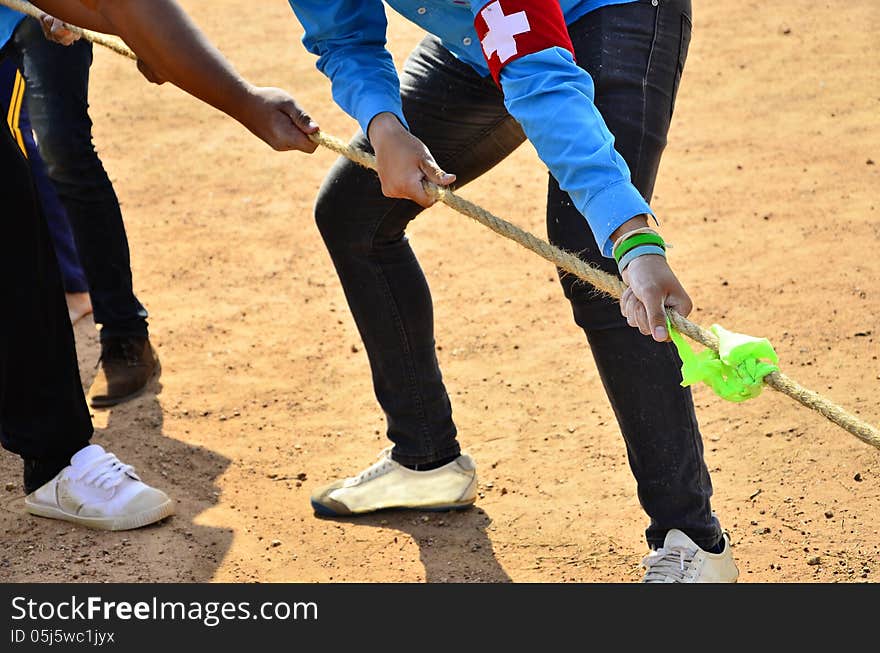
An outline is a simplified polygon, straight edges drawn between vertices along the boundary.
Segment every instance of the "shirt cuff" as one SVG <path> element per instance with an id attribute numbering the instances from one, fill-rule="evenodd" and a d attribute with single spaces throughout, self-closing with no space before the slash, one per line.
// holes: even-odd
<path id="1" fill-rule="evenodd" d="M 593 231 L 598 245 L 604 256 L 609 258 L 613 257 L 611 235 L 623 224 L 634 217 L 645 214 L 650 215 L 656 219 L 650 207 L 635 187 L 628 181 L 621 181 L 605 188 L 594 196 L 587 205 L 584 212 Z"/>
<path id="2" fill-rule="evenodd" d="M 385 112 L 389 112 L 395 115 L 407 129 L 410 129 L 403 115 L 402 104 L 399 95 L 396 97 L 377 95 L 363 99 L 359 104 L 356 118 L 364 134 L 368 136 L 369 125 L 378 114 Z"/>

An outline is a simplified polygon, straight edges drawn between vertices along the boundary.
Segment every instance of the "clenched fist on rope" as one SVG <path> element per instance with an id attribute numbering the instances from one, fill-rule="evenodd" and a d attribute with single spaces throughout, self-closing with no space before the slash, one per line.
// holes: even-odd
<path id="1" fill-rule="evenodd" d="M 77 31 L 70 29 L 68 25 L 59 19 L 43 12 L 39 19 L 40 25 L 43 31 L 45 37 L 49 40 L 64 46 L 70 46 L 81 38 L 81 34 Z"/>
<path id="2" fill-rule="evenodd" d="M 620 299 L 620 310 L 629 325 L 639 329 L 641 334 L 652 337 L 659 343 L 669 339 L 666 323 L 666 309 L 672 309 L 684 317 L 689 315 L 693 307 L 691 299 L 669 266 L 659 249 L 666 249 L 658 243 L 662 241 L 657 235 L 653 244 L 635 246 L 629 250 L 636 254 L 639 247 L 655 247 L 658 251 L 648 251 L 632 258 L 625 266 L 620 263 L 622 277 L 627 286 Z M 640 216 L 624 224 L 611 236 L 623 245 L 642 234 L 647 237 L 656 233 L 647 227 L 647 217 Z"/>
<path id="3" fill-rule="evenodd" d="M 384 112 L 374 117 L 369 126 L 369 137 L 376 154 L 377 172 L 379 176 L 383 193 L 386 197 L 409 199 L 427 209 L 438 200 L 427 191 L 425 182 L 440 186 L 448 186 L 456 181 L 456 176 L 445 172 L 438 166 L 432 154 L 422 142 L 403 126 L 394 113 Z"/>

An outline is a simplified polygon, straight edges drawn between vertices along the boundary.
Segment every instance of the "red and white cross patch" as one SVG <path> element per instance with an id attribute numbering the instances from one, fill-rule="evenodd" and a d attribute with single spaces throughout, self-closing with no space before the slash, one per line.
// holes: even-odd
<path id="1" fill-rule="evenodd" d="M 492 0 L 475 15 L 475 28 L 491 73 L 496 82 L 500 86 L 500 72 L 505 65 L 526 55 L 557 46 L 574 53 L 563 13 L 557 0 Z"/>

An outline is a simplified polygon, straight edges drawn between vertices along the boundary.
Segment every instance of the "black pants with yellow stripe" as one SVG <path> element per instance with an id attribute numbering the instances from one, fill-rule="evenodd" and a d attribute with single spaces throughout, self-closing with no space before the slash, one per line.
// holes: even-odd
<path id="1" fill-rule="evenodd" d="M 23 457 L 27 467 L 57 465 L 59 472 L 72 454 L 88 444 L 93 430 L 80 379 L 74 341 L 58 265 L 27 162 L 6 124 L 0 124 L 0 444 L 6 449 Z"/>

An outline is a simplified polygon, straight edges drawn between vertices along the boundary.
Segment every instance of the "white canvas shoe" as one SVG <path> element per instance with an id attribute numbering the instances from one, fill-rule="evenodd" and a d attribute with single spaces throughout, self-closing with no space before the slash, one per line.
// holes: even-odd
<path id="1" fill-rule="evenodd" d="M 386 509 L 451 510 L 469 508 L 475 502 L 477 481 L 475 463 L 467 454 L 463 454 L 451 462 L 439 468 L 427 471 L 413 471 L 394 461 L 389 448 L 382 452 L 377 462 L 356 476 L 339 481 L 318 490 L 311 496 L 311 504 L 316 514 L 323 516 L 337 516 L 366 513 Z"/>
<path id="2" fill-rule="evenodd" d="M 642 565 L 646 570 L 642 583 L 736 583 L 739 573 L 733 559 L 728 534 L 723 534 L 724 550 L 717 554 L 710 553 L 698 547 L 686 534 L 679 530 L 673 529 L 667 533 L 662 548 L 653 551 L 643 559 Z"/>
<path id="3" fill-rule="evenodd" d="M 51 480 L 27 496 L 25 500 L 26 510 L 35 515 L 68 521 L 91 528 L 114 531 L 138 528 L 155 522 L 174 514 L 174 503 L 165 493 L 142 482 L 132 467 L 121 462 L 114 454 L 106 452 L 100 445 L 89 445 L 78 452 L 71 458 L 71 464 L 60 472 Z"/>

